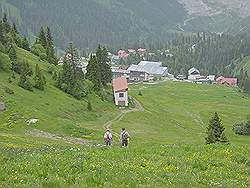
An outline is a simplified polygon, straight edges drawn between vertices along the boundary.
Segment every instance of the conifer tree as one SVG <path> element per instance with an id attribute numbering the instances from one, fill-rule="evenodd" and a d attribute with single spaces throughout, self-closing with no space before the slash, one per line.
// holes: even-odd
<path id="1" fill-rule="evenodd" d="M 7 15 L 8 14 L 4 13 L 2 21 L 3 21 L 3 24 L 5 32 L 9 32 L 11 28 L 11 27 L 8 21 Z"/>
<path id="2" fill-rule="evenodd" d="M 28 51 L 30 51 L 30 46 L 28 41 L 26 37 L 24 37 L 22 41 L 22 48 Z"/>
<path id="3" fill-rule="evenodd" d="M 88 64 L 87 69 L 86 78 L 91 81 L 94 85 L 94 89 L 96 92 L 100 92 L 101 90 L 102 85 L 101 80 L 101 74 L 99 65 L 96 57 L 95 56 L 91 56 L 91 57 Z"/>
<path id="4" fill-rule="evenodd" d="M 54 46 L 53 39 L 51 32 L 49 27 L 46 28 L 47 32 L 46 35 L 47 39 L 46 37 L 47 41 L 47 43 L 50 48 L 52 48 Z"/>
<path id="5" fill-rule="evenodd" d="M 45 32 L 43 27 L 41 27 L 39 35 L 39 42 L 44 48 L 45 50 L 47 46 L 47 41 Z"/>
<path id="6" fill-rule="evenodd" d="M 12 43 L 10 50 L 9 49 L 9 54 L 10 60 L 13 62 L 11 63 L 15 63 L 17 60 L 17 56 L 15 48 L 15 47 Z"/>
<path id="7" fill-rule="evenodd" d="M 46 81 L 44 75 L 42 73 L 40 68 L 38 64 L 36 64 L 34 79 L 34 87 L 41 90 L 44 90 L 44 85 L 45 87 Z"/>
<path id="8" fill-rule="evenodd" d="M 210 119 L 208 128 L 207 129 L 207 137 L 205 138 L 206 142 L 206 144 L 210 144 L 218 142 L 228 142 L 228 141 L 225 135 L 224 131 L 225 129 L 217 112 L 215 112 L 214 116 Z"/>
<path id="9" fill-rule="evenodd" d="M 48 62 L 52 64 L 56 64 L 57 63 L 57 59 L 55 53 L 53 38 L 49 27 L 48 26 L 46 30 L 47 30 L 46 36 L 47 46 L 46 50 L 47 56 L 47 58 Z"/>
<path id="10" fill-rule="evenodd" d="M 3 44 L 4 40 L 4 28 L 2 20 L 0 20 L 0 42 L 2 42 Z"/>
<path id="11" fill-rule="evenodd" d="M 107 49 L 105 47 L 101 47 L 100 44 L 97 49 L 96 54 L 97 61 L 99 65 L 99 70 L 101 74 L 101 81 L 103 86 L 106 86 L 107 83 L 111 83 L 112 77 L 112 73 L 110 65 L 107 63 L 109 62 L 108 53 Z"/>
<path id="12" fill-rule="evenodd" d="M 3 18 L 3 22 L 6 23 L 8 22 L 7 15 L 8 14 L 4 13 Z"/>
<path id="13" fill-rule="evenodd" d="M 80 67 L 79 69 L 78 62 L 79 64 L 77 51 L 76 49 L 72 43 L 70 43 L 69 47 L 68 47 L 62 70 L 59 73 L 57 77 L 57 87 L 58 87 L 65 92 L 70 94 L 75 97 L 75 98 L 80 99 L 84 98 L 86 95 L 86 90 L 83 78 L 84 78 L 83 72 L 82 71 Z"/>

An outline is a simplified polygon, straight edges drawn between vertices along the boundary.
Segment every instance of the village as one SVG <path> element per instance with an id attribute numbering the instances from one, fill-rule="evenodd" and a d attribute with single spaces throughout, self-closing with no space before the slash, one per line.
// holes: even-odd
<path id="1" fill-rule="evenodd" d="M 236 87 L 238 83 L 237 78 L 231 77 L 225 77 L 222 75 L 216 77 L 216 75 L 202 75 L 200 71 L 196 68 L 192 67 L 188 70 L 186 74 L 182 74 L 174 75 L 170 73 L 168 67 L 163 66 L 161 62 L 155 61 L 151 61 L 147 60 L 147 56 L 151 56 L 155 54 L 146 51 L 148 49 L 140 48 L 136 50 L 134 49 L 123 50 L 119 50 L 116 55 L 109 52 L 108 55 L 110 60 L 109 64 L 111 68 L 113 79 L 112 83 L 114 103 L 118 106 L 123 106 L 127 107 L 129 104 L 129 95 L 128 93 L 130 84 L 143 83 L 153 83 L 157 81 L 165 81 L 170 80 L 180 82 L 187 82 L 197 84 L 217 84 L 224 85 L 230 87 Z M 125 65 L 121 64 L 119 60 L 125 60 L 131 56 L 137 54 L 141 59 L 140 63 L 135 62 L 130 65 Z M 82 69 L 83 73 L 86 74 L 87 72 L 88 61 L 89 57 L 81 57 L 77 66 Z M 60 65 L 62 65 L 65 58 L 70 59 L 72 54 L 67 54 L 61 57 L 58 63 Z M 175 56 L 167 50 L 164 56 L 170 57 Z M 192 50 L 194 47 L 192 45 Z"/>
<path id="2" fill-rule="evenodd" d="M 63 188 L 72 187 L 102 188 L 167 187 L 187 188 L 214 187 L 249 187 L 250 143 L 250 0 L 83 0 L 0 0 L 0 173 L 0 188 L 33 187 Z"/>

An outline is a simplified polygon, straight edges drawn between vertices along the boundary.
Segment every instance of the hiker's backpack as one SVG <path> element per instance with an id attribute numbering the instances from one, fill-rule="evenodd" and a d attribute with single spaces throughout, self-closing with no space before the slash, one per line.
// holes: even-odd
<path id="1" fill-rule="evenodd" d="M 122 140 L 128 140 L 129 136 L 127 132 L 123 132 L 125 133 L 122 133 Z"/>
<path id="2" fill-rule="evenodd" d="M 106 133 L 106 140 L 112 140 L 112 136 L 111 133 Z"/>

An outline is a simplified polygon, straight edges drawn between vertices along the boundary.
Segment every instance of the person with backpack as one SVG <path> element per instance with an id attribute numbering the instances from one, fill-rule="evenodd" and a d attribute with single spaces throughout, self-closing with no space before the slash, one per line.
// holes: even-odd
<path id="1" fill-rule="evenodd" d="M 121 143 L 122 147 L 128 147 L 128 143 L 130 135 L 129 134 L 125 129 L 124 127 L 121 132 L 120 139 L 121 139 Z"/>
<path id="2" fill-rule="evenodd" d="M 111 146 L 112 142 L 112 134 L 110 130 L 108 129 L 107 129 L 104 135 L 104 141 L 106 145 L 107 146 Z"/>

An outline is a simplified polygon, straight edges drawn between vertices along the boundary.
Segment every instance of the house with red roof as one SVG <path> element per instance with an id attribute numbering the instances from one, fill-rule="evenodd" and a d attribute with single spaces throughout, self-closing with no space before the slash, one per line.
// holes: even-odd
<path id="1" fill-rule="evenodd" d="M 226 78 L 222 76 L 221 76 L 217 78 L 216 81 L 219 85 L 220 84 L 233 87 L 236 86 L 237 86 L 238 81 L 237 78 Z"/>
<path id="2" fill-rule="evenodd" d="M 120 77 L 113 79 L 112 83 L 114 99 L 115 105 L 120 106 L 128 106 L 128 83 L 126 78 L 124 77 Z"/>
<path id="3" fill-rule="evenodd" d="M 118 53 L 119 58 L 126 58 L 130 55 L 124 50 L 119 50 Z"/>
<path id="4" fill-rule="evenodd" d="M 137 51 L 141 57 L 145 55 L 146 51 L 147 50 L 143 48 L 139 48 Z"/>

